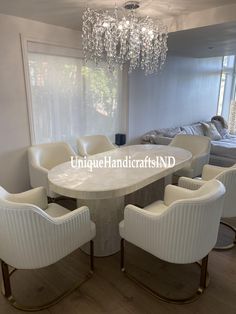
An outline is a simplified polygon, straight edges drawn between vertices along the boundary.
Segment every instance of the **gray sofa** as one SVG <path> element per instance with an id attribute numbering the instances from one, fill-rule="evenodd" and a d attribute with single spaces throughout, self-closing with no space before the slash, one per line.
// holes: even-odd
<path id="1" fill-rule="evenodd" d="M 210 164 L 221 166 L 231 166 L 236 163 L 236 135 L 231 135 L 228 131 L 227 126 L 220 122 L 212 120 L 211 122 L 199 122 L 189 125 L 179 127 L 160 129 L 153 130 L 143 135 L 142 140 L 142 144 L 148 143 L 162 145 L 168 145 L 177 134 L 197 135 L 210 136 L 211 138 L 211 145 Z M 217 131 L 217 137 L 214 133 L 214 137 L 206 131 L 207 124 L 214 124 Z"/>

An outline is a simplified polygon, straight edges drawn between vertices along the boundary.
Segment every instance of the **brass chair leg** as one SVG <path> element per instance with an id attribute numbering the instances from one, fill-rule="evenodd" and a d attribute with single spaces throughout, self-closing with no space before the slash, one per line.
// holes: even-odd
<path id="1" fill-rule="evenodd" d="M 123 238 L 121 241 L 121 270 L 127 277 L 145 290 L 153 296 L 164 302 L 175 304 L 185 304 L 193 302 L 196 300 L 203 294 L 209 283 L 209 275 L 207 271 L 208 261 L 208 255 L 204 257 L 201 264 L 197 263 L 200 267 L 201 268 L 200 279 L 199 287 L 195 293 L 189 297 L 184 298 L 180 299 L 169 298 L 160 294 L 144 284 L 126 271 L 124 263 L 125 259 L 124 253 L 125 245 L 125 241 Z"/>
<path id="2" fill-rule="evenodd" d="M 121 271 L 123 272 L 125 271 L 124 264 L 124 239 L 121 239 L 120 246 L 120 253 L 121 251 L 120 255 L 121 253 L 120 258 L 121 256 L 120 263 Z"/>
<path id="3" fill-rule="evenodd" d="M 3 278 L 4 292 L 6 298 L 10 298 L 12 294 L 10 281 L 10 277 L 8 265 L 3 261 L 1 261 L 2 275 Z"/>
<path id="4" fill-rule="evenodd" d="M 235 233 L 235 236 L 232 244 L 231 242 L 229 245 L 223 246 L 216 246 L 215 245 L 214 250 L 220 251 L 232 249 L 236 244 L 236 228 L 229 224 L 225 222 L 221 221 L 220 224 L 225 226 L 231 230 Z"/>
<path id="5" fill-rule="evenodd" d="M 204 293 L 203 292 L 207 287 L 207 279 L 208 275 L 207 271 L 208 263 L 208 254 L 207 256 L 203 258 L 201 268 L 200 281 L 200 285 L 198 289 L 198 293 L 200 294 Z"/>
<path id="6" fill-rule="evenodd" d="M 91 239 L 90 244 L 90 270 L 92 274 L 94 270 L 94 243 Z"/>
<path id="7" fill-rule="evenodd" d="M 28 306 L 18 303 L 14 297 L 12 293 L 10 279 L 14 272 L 16 272 L 16 269 L 13 269 L 10 273 L 9 270 L 8 265 L 3 261 L 1 261 L 2 274 L 3 278 L 2 289 L 2 293 L 12 306 L 17 309 L 20 310 L 28 312 L 32 312 L 39 311 L 46 309 L 55 305 L 58 303 L 77 289 L 84 283 L 91 278 L 94 268 L 94 246 L 93 241 L 90 241 L 90 271 L 81 282 L 74 284 L 74 286 L 51 301 L 42 305 L 36 306 Z"/>

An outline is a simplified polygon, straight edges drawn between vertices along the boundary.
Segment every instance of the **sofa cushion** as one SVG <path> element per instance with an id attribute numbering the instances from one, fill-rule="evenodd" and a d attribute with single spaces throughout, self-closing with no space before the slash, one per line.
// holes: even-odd
<path id="1" fill-rule="evenodd" d="M 152 144 L 156 143 L 155 139 L 158 135 L 159 136 L 170 138 L 174 138 L 177 134 L 186 134 L 182 129 L 181 131 L 181 127 L 175 127 L 171 128 L 162 128 L 154 130 L 151 131 L 147 133 L 142 136 L 142 143 L 152 143 Z"/>
<path id="2" fill-rule="evenodd" d="M 223 127 L 221 122 L 217 120 L 212 120 L 212 122 L 215 126 L 217 130 L 221 136 L 222 138 L 226 138 L 229 134 L 229 132 L 227 128 Z"/>
<path id="3" fill-rule="evenodd" d="M 209 137 L 212 139 L 210 140 L 216 141 L 222 139 L 221 135 L 220 134 L 214 124 L 211 122 L 208 123 L 202 122 L 202 125 L 204 129 L 204 132 L 205 136 Z"/>
<path id="4" fill-rule="evenodd" d="M 163 130 L 160 134 L 163 136 L 171 138 L 173 138 L 178 134 L 182 133 L 182 131 L 180 127 L 176 127 L 172 128 L 168 128 L 164 129 Z"/>
<path id="5" fill-rule="evenodd" d="M 183 125 L 182 130 L 186 132 L 186 134 L 191 135 L 195 135 L 204 136 L 204 132 L 203 127 L 201 123 L 196 123 L 196 124 L 184 126 Z"/>
<path id="6" fill-rule="evenodd" d="M 153 131 L 150 131 L 142 136 L 142 143 L 154 143 L 153 140 L 154 137 L 158 135 L 157 134 L 156 130 L 151 130 Z"/>
<path id="7" fill-rule="evenodd" d="M 173 138 L 168 137 L 160 135 L 156 135 L 158 136 L 153 137 L 153 141 L 152 144 L 163 145 L 169 145 L 171 142 Z"/>

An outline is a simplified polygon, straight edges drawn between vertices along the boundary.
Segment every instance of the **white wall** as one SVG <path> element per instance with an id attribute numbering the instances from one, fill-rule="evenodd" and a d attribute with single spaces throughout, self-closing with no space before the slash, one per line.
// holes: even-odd
<path id="1" fill-rule="evenodd" d="M 129 78 L 129 132 L 128 136 L 131 143 L 137 142 L 142 135 L 146 132 L 153 129 L 159 128 L 179 126 L 190 123 L 209 119 L 216 114 L 220 79 L 220 73 L 222 58 L 217 58 L 201 59 L 169 56 L 166 64 L 162 72 L 156 75 L 146 76 L 140 71 L 131 74 Z"/>
<path id="2" fill-rule="evenodd" d="M 67 29 L 61 27 L 53 26 L 12 16 L 0 15 L 0 95 L 0 185 L 12 192 L 16 192 L 25 190 L 29 188 L 29 183 L 27 157 L 26 150 L 30 143 L 30 139 L 24 76 L 20 38 L 20 33 L 27 37 L 31 37 L 46 41 L 58 42 L 63 45 L 76 47 L 80 47 L 81 41 L 81 36 L 80 32 Z"/>

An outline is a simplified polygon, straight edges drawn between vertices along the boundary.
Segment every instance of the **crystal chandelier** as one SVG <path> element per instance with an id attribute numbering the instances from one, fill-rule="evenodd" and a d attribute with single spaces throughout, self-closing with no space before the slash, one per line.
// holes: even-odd
<path id="1" fill-rule="evenodd" d="M 139 8 L 139 2 L 133 1 L 125 3 L 124 8 L 129 12 L 126 14 L 120 9 L 116 8 L 112 14 L 107 11 L 103 12 L 97 11 L 87 8 L 83 15 L 83 26 L 82 31 L 84 55 L 86 60 L 93 60 L 97 64 L 101 61 L 106 61 L 111 71 L 117 64 L 122 68 L 125 63 L 129 63 L 129 73 L 135 69 L 140 67 L 147 74 L 151 74 L 158 71 L 162 67 L 165 62 L 167 53 L 167 27 L 160 21 L 154 21 L 149 17 L 137 17 L 135 9 Z"/>

